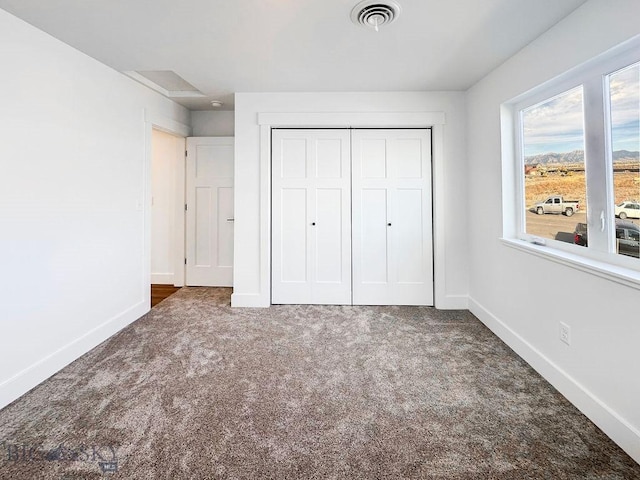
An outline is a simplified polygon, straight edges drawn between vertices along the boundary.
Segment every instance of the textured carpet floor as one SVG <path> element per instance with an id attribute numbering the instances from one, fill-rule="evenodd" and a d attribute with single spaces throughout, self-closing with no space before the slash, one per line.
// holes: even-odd
<path id="1" fill-rule="evenodd" d="M 0 479 L 30 479 L 311 479 L 640 479 L 640 467 L 468 312 L 409 307 L 276 306 L 269 309 L 229 309 L 229 289 L 183 288 L 143 317 L 0 412 Z"/>

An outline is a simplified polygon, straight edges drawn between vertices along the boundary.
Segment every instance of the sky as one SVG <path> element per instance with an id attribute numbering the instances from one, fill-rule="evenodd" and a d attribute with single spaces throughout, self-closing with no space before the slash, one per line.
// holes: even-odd
<path id="1" fill-rule="evenodd" d="M 584 150 L 582 87 L 578 87 L 523 111 L 524 139 L 524 152 L 526 156 L 548 153 L 564 153 L 576 150 Z M 636 151 L 640 150 L 640 63 L 610 75 L 610 82 L 613 151 L 622 150 Z"/>

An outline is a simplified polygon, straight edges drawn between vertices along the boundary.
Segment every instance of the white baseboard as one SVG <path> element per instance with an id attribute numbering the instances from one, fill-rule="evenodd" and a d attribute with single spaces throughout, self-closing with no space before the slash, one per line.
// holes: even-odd
<path id="1" fill-rule="evenodd" d="M 149 300 L 144 300 L 102 324 L 53 353 L 41 359 L 4 382 L 0 384 L 0 410 L 33 388 L 119 331 L 136 320 L 149 311 Z"/>
<path id="2" fill-rule="evenodd" d="M 640 463 L 640 432 L 588 390 L 529 343 L 474 299 L 469 297 L 469 310 L 477 317 L 494 333 L 529 364 L 586 416 L 638 463 Z"/>
<path id="3" fill-rule="evenodd" d="M 270 307 L 270 302 L 269 298 L 263 295 L 259 294 L 245 294 L 233 293 L 231 296 L 231 307 L 254 308 L 265 308 Z"/>
<path id="4" fill-rule="evenodd" d="M 437 299 L 435 307 L 440 310 L 467 310 L 469 306 L 469 299 L 468 295 L 446 295 L 441 299 Z"/>
<path id="5" fill-rule="evenodd" d="M 174 279 L 175 275 L 172 273 L 151 273 L 151 284 L 155 284 L 174 285 Z"/>

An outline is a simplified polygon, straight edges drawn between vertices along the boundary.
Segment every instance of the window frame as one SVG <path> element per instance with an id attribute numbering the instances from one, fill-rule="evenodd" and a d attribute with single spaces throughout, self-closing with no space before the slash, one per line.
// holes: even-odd
<path id="1" fill-rule="evenodd" d="M 640 36 L 610 50 L 536 87 L 501 105 L 503 181 L 503 241 L 506 245 L 633 286 L 640 289 L 640 261 L 636 258 L 629 258 L 616 252 L 614 188 L 609 85 L 609 75 L 640 61 Z M 589 246 L 585 247 L 552 239 L 537 237 L 525 231 L 525 186 L 522 111 L 549 100 L 577 87 L 582 87 L 583 97 L 585 169 L 587 204 L 587 223 L 589 230 Z"/>

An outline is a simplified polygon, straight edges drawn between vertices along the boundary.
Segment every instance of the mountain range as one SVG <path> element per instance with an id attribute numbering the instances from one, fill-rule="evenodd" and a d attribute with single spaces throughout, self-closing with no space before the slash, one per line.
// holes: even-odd
<path id="1" fill-rule="evenodd" d="M 525 164 L 529 165 L 544 164 L 560 164 L 564 163 L 571 164 L 580 163 L 584 162 L 584 150 L 575 150 L 575 151 L 563 153 L 549 153 L 530 156 L 525 157 Z M 620 162 L 625 161 L 627 162 L 640 161 L 640 152 L 636 151 L 619 150 L 613 152 L 613 162 Z"/>

